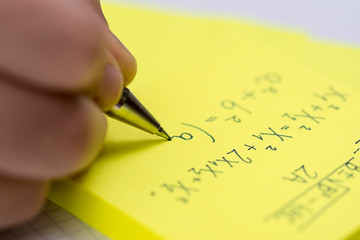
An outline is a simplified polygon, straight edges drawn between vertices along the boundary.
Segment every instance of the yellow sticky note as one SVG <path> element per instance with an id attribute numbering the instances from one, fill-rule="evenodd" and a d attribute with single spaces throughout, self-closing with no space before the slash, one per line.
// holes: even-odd
<path id="1" fill-rule="evenodd" d="M 304 56 L 304 60 L 312 67 L 332 77 L 342 83 L 350 87 L 360 91 L 360 72 L 359 68 L 360 62 L 360 48 L 329 44 L 329 43 L 308 42 L 307 44 L 304 44 L 305 48 L 303 52 Z"/>
<path id="2" fill-rule="evenodd" d="M 134 55 L 137 59 L 139 66 L 138 79 L 147 78 L 148 74 L 152 74 L 156 72 L 163 73 L 165 69 L 175 66 L 186 61 L 203 49 L 208 49 L 210 44 L 223 36 L 223 34 L 229 31 L 236 32 L 240 35 L 246 35 L 255 42 L 268 45 L 287 55 L 298 56 L 302 46 L 307 42 L 305 37 L 297 32 L 286 32 L 271 28 L 248 23 L 242 23 L 229 20 L 197 17 L 191 15 L 185 17 L 179 14 L 145 10 L 111 4 L 103 4 L 103 10 L 109 23 L 111 29 L 116 35 Z M 134 82 L 135 87 L 141 80 Z M 153 63 L 151 64 L 142 64 L 144 63 Z"/>
<path id="3" fill-rule="evenodd" d="M 132 35 L 124 42 L 134 50 L 140 66 L 138 79 L 132 85 L 132 91 L 158 120 L 172 137 L 172 141 L 168 142 L 110 119 L 108 132 L 103 151 L 91 167 L 85 172 L 75 177 L 54 184 L 50 199 L 114 239 L 337 239 L 349 236 L 360 226 L 358 202 L 360 197 L 360 141 L 360 110 L 357 106 L 360 96 L 357 92 L 349 89 L 297 62 L 292 57 L 277 53 L 278 45 L 255 40 L 256 36 L 267 36 L 252 28 L 242 31 L 241 25 L 221 22 L 213 28 L 206 21 L 176 17 L 166 23 L 164 15 L 142 12 L 136 15 L 136 11 L 123 12 L 122 16 L 110 15 L 122 9 L 108 9 L 110 23 L 118 37 Z M 161 23 L 162 36 L 152 36 L 151 29 L 141 30 L 135 27 L 152 21 Z M 179 39 L 170 36 L 175 25 L 181 33 L 188 31 L 197 38 L 179 35 Z M 123 18 L 131 20 L 134 15 L 139 19 L 131 26 L 121 25 Z M 214 36 L 206 39 L 200 36 Z"/>

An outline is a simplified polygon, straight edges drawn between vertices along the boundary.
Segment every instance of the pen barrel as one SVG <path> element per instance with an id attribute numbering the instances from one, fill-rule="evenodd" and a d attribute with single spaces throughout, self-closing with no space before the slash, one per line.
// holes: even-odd
<path id="1" fill-rule="evenodd" d="M 108 116 L 140 129 L 153 134 L 157 133 L 160 127 L 159 123 L 149 112 L 137 99 L 130 91 L 128 88 L 124 88 L 122 96 L 119 102 L 110 110 L 106 112 Z"/>

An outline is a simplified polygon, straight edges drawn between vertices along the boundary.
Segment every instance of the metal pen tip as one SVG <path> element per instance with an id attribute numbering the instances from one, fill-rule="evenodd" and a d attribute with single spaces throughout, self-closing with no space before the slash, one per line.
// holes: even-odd
<path id="1" fill-rule="evenodd" d="M 171 138 L 165 131 L 161 126 L 158 130 L 159 131 L 155 134 L 166 139 L 169 141 L 171 140 Z"/>

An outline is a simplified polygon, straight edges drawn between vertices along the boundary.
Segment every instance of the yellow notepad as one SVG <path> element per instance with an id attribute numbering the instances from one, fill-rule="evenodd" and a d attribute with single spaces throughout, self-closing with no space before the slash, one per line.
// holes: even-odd
<path id="1" fill-rule="evenodd" d="M 360 91 L 360 47 L 348 47 L 337 45 L 327 44 L 315 42 L 308 41 L 308 43 L 304 45 L 306 49 L 302 53 L 308 64 L 312 67 L 335 79 L 351 88 L 353 88 Z"/>
<path id="2" fill-rule="evenodd" d="M 351 236 L 360 225 L 359 213 L 360 185 L 360 109 L 358 105 L 360 94 L 331 78 L 312 69 L 296 60 L 305 38 L 295 33 L 284 33 L 243 24 L 168 15 L 107 5 L 104 9 L 113 30 L 118 37 L 123 40 L 138 59 L 139 73 L 131 88 L 134 93 L 160 121 L 172 137 L 172 141 L 168 142 L 109 119 L 109 128 L 103 151 L 91 167 L 82 174 L 54 184 L 50 199 L 113 239 L 337 239 Z"/>

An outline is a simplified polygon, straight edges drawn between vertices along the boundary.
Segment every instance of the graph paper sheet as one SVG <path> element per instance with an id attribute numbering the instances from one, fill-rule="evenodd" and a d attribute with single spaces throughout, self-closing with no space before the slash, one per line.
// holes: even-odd
<path id="1" fill-rule="evenodd" d="M 105 240 L 109 239 L 91 227 L 69 213 L 52 202 L 48 201 L 42 212 L 32 221 L 23 225 L 6 231 L 0 232 L 0 239 L 3 240 L 74 240 Z"/>

